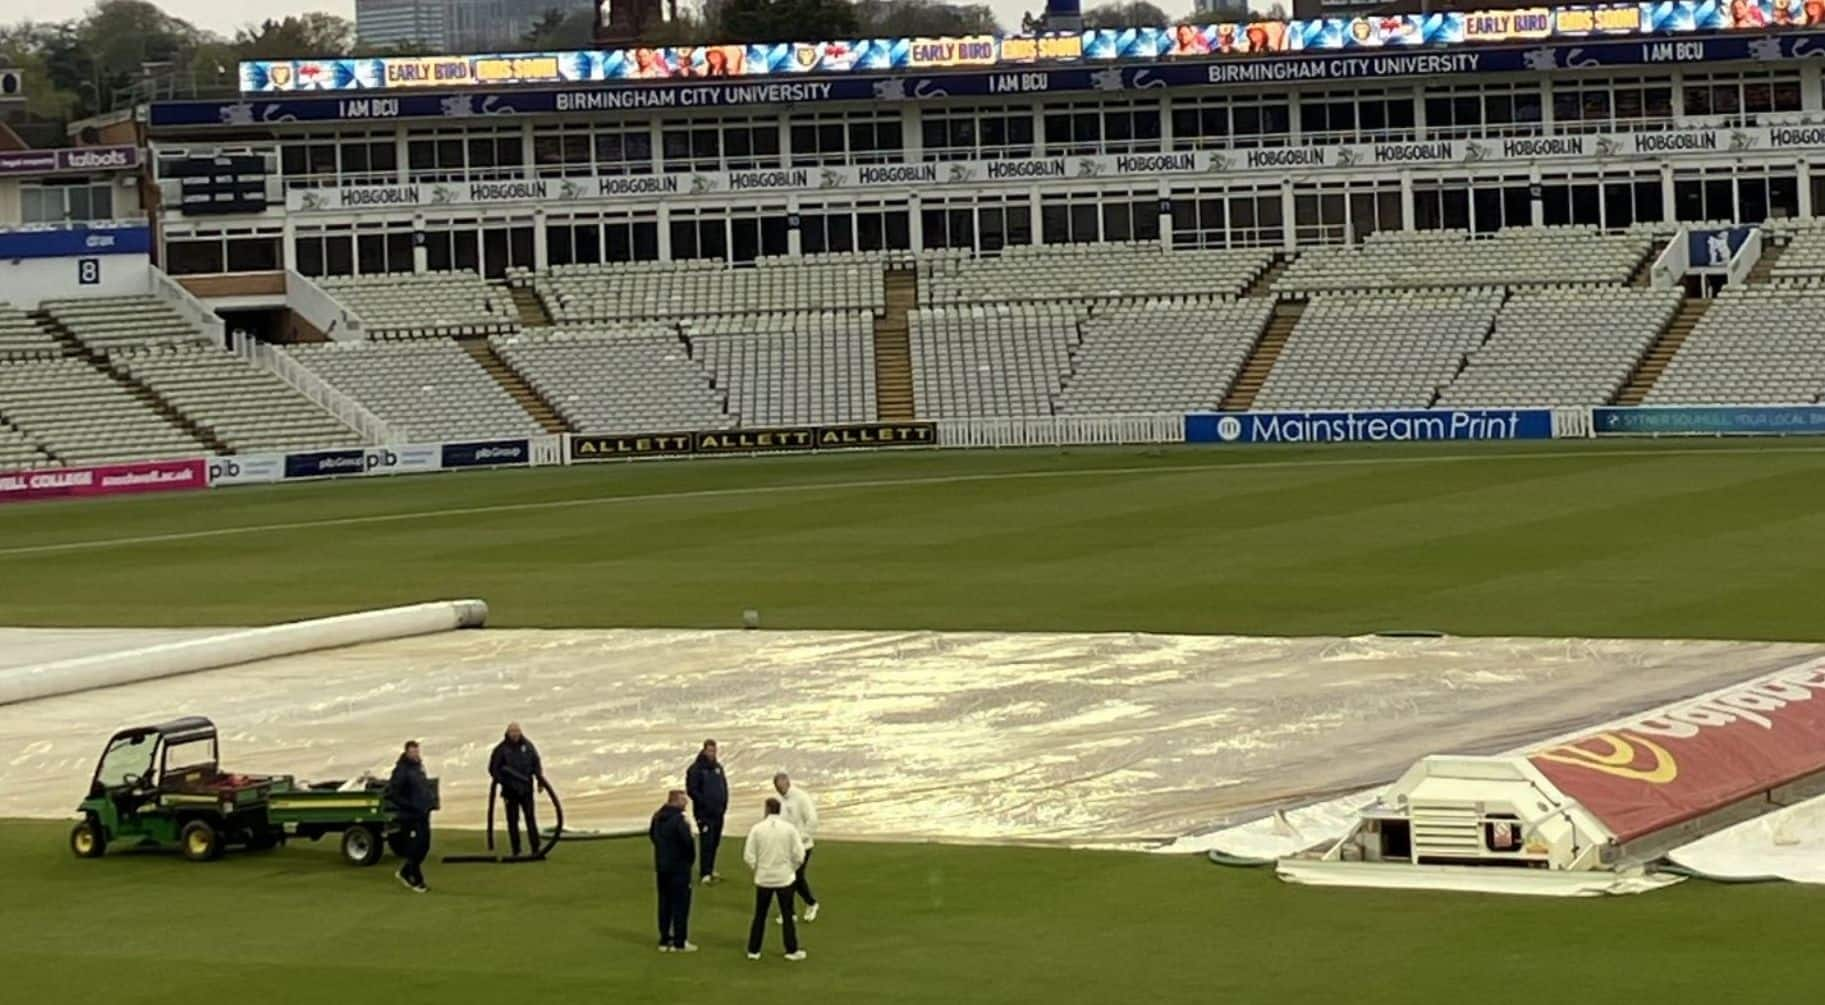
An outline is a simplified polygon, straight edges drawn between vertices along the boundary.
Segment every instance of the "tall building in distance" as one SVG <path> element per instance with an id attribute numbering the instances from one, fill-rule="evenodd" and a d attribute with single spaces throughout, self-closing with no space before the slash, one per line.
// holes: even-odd
<path id="1" fill-rule="evenodd" d="M 449 47 L 445 15 L 449 0 L 356 0 L 356 31 L 358 41 L 363 45 L 407 48 L 427 52 L 447 51 Z"/>
<path id="2" fill-rule="evenodd" d="M 597 42 L 606 45 L 625 44 L 640 40 L 650 30 L 661 22 L 663 18 L 661 0 L 608 0 L 603 5 L 597 28 Z"/>
<path id="3" fill-rule="evenodd" d="M 595 0 L 356 0 L 357 37 L 363 45 L 405 46 L 429 52 L 513 51 L 525 47 L 525 37 L 549 10 L 565 15 L 593 10 Z"/>

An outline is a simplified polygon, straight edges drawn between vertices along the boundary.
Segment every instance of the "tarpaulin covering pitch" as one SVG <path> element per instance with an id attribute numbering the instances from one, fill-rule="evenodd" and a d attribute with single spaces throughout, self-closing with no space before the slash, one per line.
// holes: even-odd
<path id="1" fill-rule="evenodd" d="M 1623 843 L 1703 815 L 1825 769 L 1825 660 L 1814 660 L 1743 685 L 1581 736 L 1531 755 L 1529 760 L 1559 789 L 1595 815 Z"/>
<path id="2" fill-rule="evenodd" d="M 1705 877 L 1725 881 L 1783 880 L 1825 885 L 1825 796 L 1777 810 L 1671 851 L 1668 857 L 1676 866 Z"/>
<path id="3" fill-rule="evenodd" d="M 224 764 L 232 770 L 287 773 L 322 780 L 387 769 L 405 738 L 419 738 L 443 785 L 446 823 L 476 826 L 485 816 L 487 755 L 508 719 L 524 722 L 578 827 L 613 827 L 647 820 L 706 736 L 723 741 L 732 792 L 731 823 L 755 816 L 774 770 L 790 770 L 820 799 L 826 833 L 843 837 L 1117 845 L 1187 833 L 1388 781 L 1421 756 L 1441 750 L 1494 753 L 1557 737 L 1825 654 L 1825 647 L 1745 643 L 1509 639 L 1253 638 L 1108 634 L 481 630 L 355 646 L 0 708 L 0 816 L 66 816 L 85 785 L 104 737 L 121 726 L 198 713 L 222 727 Z"/>

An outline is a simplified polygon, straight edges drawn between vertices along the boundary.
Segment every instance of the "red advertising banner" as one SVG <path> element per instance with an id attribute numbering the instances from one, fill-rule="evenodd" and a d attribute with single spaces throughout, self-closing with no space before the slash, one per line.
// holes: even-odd
<path id="1" fill-rule="evenodd" d="M 1753 795 L 1825 769 L 1825 658 L 1768 675 L 1739 687 L 1659 709 L 1643 717 L 1530 754 L 1530 761 L 1559 789 L 1588 809 L 1623 842 L 1699 817 Z"/>
<path id="2" fill-rule="evenodd" d="M 94 467 L 56 469 L 0 474 L 0 502 L 201 489 L 208 486 L 206 463 L 201 459 L 136 462 Z"/>

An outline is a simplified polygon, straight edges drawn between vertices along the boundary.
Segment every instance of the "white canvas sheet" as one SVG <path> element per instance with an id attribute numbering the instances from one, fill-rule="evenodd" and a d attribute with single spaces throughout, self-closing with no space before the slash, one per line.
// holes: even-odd
<path id="1" fill-rule="evenodd" d="M 826 834 L 850 838 L 1136 846 L 1371 787 L 1437 749 L 1494 752 L 1758 674 L 1820 651 L 1820 647 L 1734 643 L 1510 639 L 1250 638 L 1121 634 L 477 630 L 364 645 L 0 707 L 0 816 L 67 817 L 82 791 L 104 738 L 116 728 L 187 713 L 212 716 L 223 731 L 226 768 L 326 779 L 387 770 L 404 738 L 420 738 L 445 787 L 445 824 L 476 826 L 485 816 L 487 754 L 508 719 L 520 720 L 540 747 L 574 826 L 610 828 L 645 822 L 706 736 L 721 740 L 728 754 L 735 822 L 756 814 L 773 770 L 791 770 L 820 800 Z M 1322 825 L 1294 812 L 1301 833 Z"/>
<path id="2" fill-rule="evenodd" d="M 1706 877 L 1725 881 L 1776 880 L 1825 885 L 1825 796 L 1792 805 L 1739 824 L 1672 851 L 1668 856 L 1674 864 Z"/>

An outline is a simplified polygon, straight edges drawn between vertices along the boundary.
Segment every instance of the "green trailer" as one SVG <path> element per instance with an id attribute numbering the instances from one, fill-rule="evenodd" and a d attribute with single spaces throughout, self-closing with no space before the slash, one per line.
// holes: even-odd
<path id="1" fill-rule="evenodd" d="M 265 851 L 296 837 L 314 840 L 340 834 L 342 857 L 351 864 L 369 866 L 379 862 L 398 825 L 384 802 L 384 782 L 367 779 L 353 785 L 335 780 L 302 786 L 290 776 L 242 775 L 220 770 L 217 728 L 205 717 L 187 717 L 168 722 L 122 730 L 111 738 L 92 777 L 88 795 L 77 809 L 82 817 L 70 834 L 70 847 L 81 858 L 100 858 L 110 846 L 176 848 L 193 861 L 214 861 L 230 846 Z"/>

